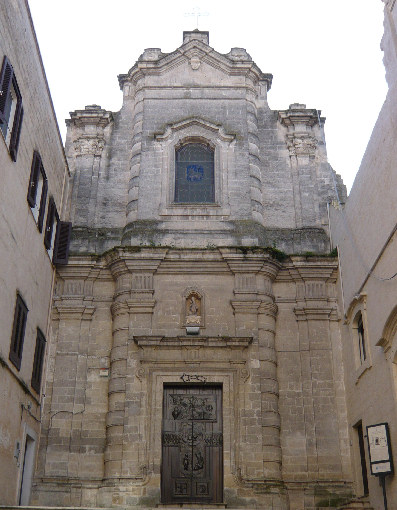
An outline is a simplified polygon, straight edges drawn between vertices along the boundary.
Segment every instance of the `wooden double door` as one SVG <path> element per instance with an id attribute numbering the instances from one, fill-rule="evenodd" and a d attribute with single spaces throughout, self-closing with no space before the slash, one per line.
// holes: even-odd
<path id="1" fill-rule="evenodd" d="M 204 386 L 176 386 L 164 387 L 162 442 L 161 493 L 163 503 L 221 503 L 223 499 L 223 444 L 222 421 L 222 387 L 202 385 Z"/>

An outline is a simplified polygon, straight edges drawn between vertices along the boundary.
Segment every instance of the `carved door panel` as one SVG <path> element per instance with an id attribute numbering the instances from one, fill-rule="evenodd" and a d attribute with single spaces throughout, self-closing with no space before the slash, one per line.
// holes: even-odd
<path id="1" fill-rule="evenodd" d="M 163 413 L 161 490 L 163 503 L 189 502 L 194 503 L 221 503 L 223 499 L 223 446 L 222 423 L 222 396 L 220 387 L 197 386 L 178 386 L 164 388 Z"/>

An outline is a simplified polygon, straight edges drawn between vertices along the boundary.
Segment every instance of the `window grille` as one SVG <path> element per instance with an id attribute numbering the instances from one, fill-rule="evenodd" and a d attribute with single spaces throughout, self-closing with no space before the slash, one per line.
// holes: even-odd
<path id="1" fill-rule="evenodd" d="M 175 202 L 180 203 L 214 203 L 215 199 L 214 178 L 214 151 L 208 146 L 202 143 L 190 143 L 185 145 L 176 151 L 175 193 Z"/>

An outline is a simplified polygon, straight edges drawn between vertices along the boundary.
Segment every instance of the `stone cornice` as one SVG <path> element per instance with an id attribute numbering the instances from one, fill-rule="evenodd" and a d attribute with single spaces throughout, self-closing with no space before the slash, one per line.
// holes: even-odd
<path id="1" fill-rule="evenodd" d="M 92 320 L 96 307 L 91 305 L 82 304 L 66 303 L 56 303 L 53 308 L 53 320 Z"/>
<path id="2" fill-rule="evenodd" d="M 272 280 L 274 280 L 281 265 L 266 253 L 251 251 L 253 252 L 247 251 L 245 254 L 241 249 L 225 248 L 219 248 L 219 250 L 230 269 L 234 274 L 239 272 L 246 273 L 260 273 L 265 276 L 266 276 Z"/>
<path id="3" fill-rule="evenodd" d="M 68 127 L 73 126 L 79 127 L 83 127 L 87 125 L 94 125 L 103 129 L 104 128 L 113 121 L 113 115 L 111 111 L 104 110 L 98 105 L 87 105 L 84 110 L 76 110 L 70 113 L 71 118 L 66 120 L 66 124 Z"/>
<path id="4" fill-rule="evenodd" d="M 230 302 L 233 309 L 235 313 L 244 313 L 257 314 L 262 303 L 261 301 L 255 301 L 231 300 Z"/>
<path id="5" fill-rule="evenodd" d="M 319 320 L 324 321 L 338 321 L 339 319 L 338 313 L 336 308 L 330 307 L 295 307 L 294 311 L 297 321 Z"/>
<path id="6" fill-rule="evenodd" d="M 227 337 L 183 336 L 170 337 L 158 336 L 134 336 L 132 340 L 140 347 L 166 348 L 195 347 L 206 347 L 210 348 L 219 347 L 225 347 L 237 349 L 245 349 L 252 343 L 253 339 L 252 337 Z"/>
<path id="7" fill-rule="evenodd" d="M 127 248 L 116 248 L 105 254 L 105 261 L 113 276 L 117 278 L 123 274 L 130 272 L 131 273 L 139 272 L 152 273 L 156 272 L 157 268 L 164 259 L 168 250 L 167 248 L 138 248 L 134 251 Z"/>
<path id="8" fill-rule="evenodd" d="M 295 130 L 297 126 L 304 126 L 313 127 L 314 125 L 319 123 L 319 117 L 321 114 L 321 110 L 311 109 L 307 109 L 306 106 L 307 105 L 295 103 L 290 105 L 288 110 L 280 110 L 278 113 L 278 119 L 280 123 L 284 126 L 288 128 L 295 128 Z M 321 118 L 322 125 L 326 119 Z"/>
<path id="9" fill-rule="evenodd" d="M 291 258 L 291 262 L 286 265 L 286 269 L 288 272 L 289 276 L 293 281 L 314 280 L 336 281 L 337 275 L 338 262 L 336 258 L 318 257 L 315 256 L 311 257 L 296 256 Z M 286 274 L 284 270 L 283 275 L 283 279 L 286 279 Z"/>

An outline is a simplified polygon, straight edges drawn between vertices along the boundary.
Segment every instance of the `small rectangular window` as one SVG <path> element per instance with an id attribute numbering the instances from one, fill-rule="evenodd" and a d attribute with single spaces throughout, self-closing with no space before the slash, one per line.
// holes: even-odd
<path id="1" fill-rule="evenodd" d="M 17 369 L 20 370 L 21 363 L 25 330 L 28 310 L 28 308 L 19 294 L 17 296 L 14 317 L 13 327 L 10 350 L 9 357 L 10 361 L 14 364 Z"/>
<path id="2" fill-rule="evenodd" d="M 42 376 L 43 367 L 45 354 L 45 349 L 46 341 L 44 335 L 39 328 L 37 331 L 36 344 L 34 358 L 32 375 L 31 384 L 33 389 L 38 393 L 40 393 L 41 380 Z"/>
<path id="3" fill-rule="evenodd" d="M 22 98 L 14 72 L 11 63 L 5 55 L 0 74 L 0 130 L 8 148 L 12 160 L 16 161 L 18 147 L 23 116 Z"/>
<path id="4" fill-rule="evenodd" d="M 48 184 L 41 158 L 38 152 L 34 151 L 33 157 L 28 192 L 27 199 L 40 232 L 42 231 L 45 209 Z"/>
<path id="5" fill-rule="evenodd" d="M 357 322 L 357 332 L 358 336 L 359 352 L 360 363 L 362 364 L 366 359 L 365 337 L 363 322 L 362 318 L 360 313 L 360 316 Z"/>

